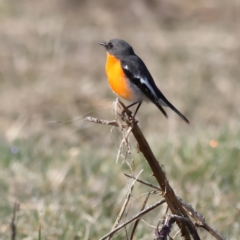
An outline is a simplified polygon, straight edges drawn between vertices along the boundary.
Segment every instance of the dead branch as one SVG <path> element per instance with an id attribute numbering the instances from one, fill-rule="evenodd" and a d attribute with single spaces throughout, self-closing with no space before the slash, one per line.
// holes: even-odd
<path id="1" fill-rule="evenodd" d="M 169 184 L 167 179 L 163 171 L 153 153 L 149 145 L 141 131 L 137 123 L 123 103 L 119 101 L 120 106 L 121 106 L 126 114 L 123 120 L 129 127 L 134 125 L 132 132 L 135 138 L 138 143 L 139 149 L 143 154 L 152 170 L 153 173 L 161 189 L 164 193 L 164 197 L 172 213 L 183 217 L 188 218 L 187 214 L 178 200 L 173 190 Z M 184 225 L 181 221 L 177 220 L 178 225 L 181 230 L 182 236 L 187 240 L 191 240 L 190 233 L 194 240 L 201 240 L 194 225 L 191 221 L 187 222 Z"/>
<path id="2" fill-rule="evenodd" d="M 175 195 L 174 191 L 171 187 L 162 169 L 154 155 L 149 145 L 137 124 L 139 122 L 134 118 L 132 117 L 131 112 L 121 101 L 117 99 L 118 106 L 123 109 L 121 117 L 122 121 L 126 123 L 122 125 L 118 118 L 117 121 L 110 121 L 98 119 L 89 117 L 84 120 L 88 121 L 108 125 L 119 127 L 122 129 L 126 128 L 130 128 L 137 142 L 139 150 L 143 153 L 144 156 L 152 170 L 153 174 L 156 179 L 158 183 L 169 208 L 174 215 L 179 216 L 176 219 L 176 223 L 177 223 L 181 232 L 183 238 L 187 240 L 191 240 L 190 234 L 194 240 L 201 240 L 198 234 L 195 226 L 188 216 L 189 214 L 192 218 L 191 212 L 186 209 L 183 205 L 179 198 Z M 221 240 L 225 240 L 220 235 L 203 221 L 196 218 L 197 223 L 196 226 L 202 227 L 211 233 L 216 239 Z M 100 239 L 104 239 L 122 227 L 127 225 L 122 225 Z M 180 221 L 180 218 L 188 219 L 188 221 Z"/>
<path id="3" fill-rule="evenodd" d="M 198 212 L 189 204 L 179 197 L 177 197 L 178 199 L 181 203 L 186 212 L 187 212 L 188 216 L 192 217 L 196 222 L 195 221 L 195 226 L 204 228 L 207 231 L 218 240 L 226 240 L 226 238 L 222 237 L 218 232 L 218 231 L 210 227 L 206 222 L 204 217 Z M 159 187 L 152 184 L 146 181 L 140 179 L 125 173 L 124 174 L 124 175 L 130 178 L 136 179 L 136 181 L 141 183 L 154 189 L 161 191 L 161 190 Z"/>
<path id="4" fill-rule="evenodd" d="M 202 227 L 203 228 L 207 231 L 218 240 L 226 240 L 226 238 L 222 237 L 218 232 L 218 231 L 214 229 L 206 223 L 205 218 L 198 212 L 189 204 L 184 201 L 180 198 L 178 198 L 182 205 L 184 209 L 185 209 L 189 216 L 190 216 L 196 221 L 195 225 L 198 227 Z"/>
<path id="5" fill-rule="evenodd" d="M 13 211 L 13 215 L 10 223 L 10 228 L 11 240 L 15 240 L 16 238 L 16 231 L 17 233 L 16 227 L 16 223 L 15 221 L 16 217 L 16 213 L 19 209 L 19 204 L 15 202 L 14 205 Z"/>

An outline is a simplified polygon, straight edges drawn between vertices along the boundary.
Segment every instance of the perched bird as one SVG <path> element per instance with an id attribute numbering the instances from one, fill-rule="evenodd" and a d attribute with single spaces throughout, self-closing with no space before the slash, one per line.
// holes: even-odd
<path id="1" fill-rule="evenodd" d="M 137 112 L 143 101 L 150 101 L 156 105 L 164 115 L 167 119 L 169 117 L 162 106 L 171 108 L 174 112 L 178 114 L 186 123 L 190 123 L 189 122 L 186 117 L 175 108 L 166 98 L 158 88 L 155 83 L 151 75 L 143 61 L 134 52 L 133 48 L 126 41 L 116 38 L 106 42 L 98 43 L 105 47 L 107 51 L 106 72 L 108 79 L 108 81 L 114 93 L 118 96 L 128 101 L 133 102 L 128 108 L 138 103 L 134 116 L 135 116 Z"/>

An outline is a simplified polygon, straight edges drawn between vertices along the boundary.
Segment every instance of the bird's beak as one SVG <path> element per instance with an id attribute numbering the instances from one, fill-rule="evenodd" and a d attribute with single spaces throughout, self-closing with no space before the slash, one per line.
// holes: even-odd
<path id="1" fill-rule="evenodd" d="M 98 43 L 106 48 L 107 46 L 107 42 L 100 42 Z"/>

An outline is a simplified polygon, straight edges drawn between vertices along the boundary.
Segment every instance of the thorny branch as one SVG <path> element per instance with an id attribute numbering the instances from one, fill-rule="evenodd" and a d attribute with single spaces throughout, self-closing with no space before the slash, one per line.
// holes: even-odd
<path id="1" fill-rule="evenodd" d="M 208 231 L 208 232 L 218 240 L 226 240 L 226 238 L 222 237 L 216 230 L 212 228 L 206 223 L 205 219 L 200 213 L 193 209 L 193 207 L 189 204 L 184 201 L 179 197 L 177 197 L 178 199 L 181 203 L 183 207 L 189 216 L 195 220 L 197 222 L 193 223 L 198 227 L 201 227 Z M 136 179 L 137 182 L 141 183 L 150 187 L 157 190 L 161 191 L 161 189 L 159 187 L 152 184 L 146 181 L 140 179 L 125 173 L 124 174 L 124 175 L 130 178 Z"/>
<path id="2" fill-rule="evenodd" d="M 159 190 L 161 190 L 170 210 L 173 214 L 177 216 L 176 221 L 180 229 L 183 239 L 190 240 L 192 235 L 194 240 L 201 240 L 198 234 L 195 226 L 188 216 L 192 216 L 197 222 L 196 226 L 200 226 L 204 228 L 212 234 L 216 239 L 220 240 L 224 239 L 215 231 L 204 222 L 202 218 L 193 217 L 191 210 L 182 203 L 179 198 L 175 195 L 174 191 L 171 187 L 163 171 L 153 153 L 149 145 L 137 124 L 137 121 L 132 117 L 131 112 L 121 101 L 117 99 L 118 106 L 122 109 L 122 120 L 126 124 L 122 124 L 118 119 L 113 121 L 109 121 L 95 118 L 89 117 L 84 120 L 88 121 L 108 125 L 119 127 L 123 130 L 124 129 L 130 128 L 138 144 L 139 149 L 143 154 L 152 170 L 153 174 L 157 181 L 160 187 Z M 103 239 L 111 235 L 115 232 L 122 227 L 126 226 L 130 222 L 129 222 L 123 224 L 102 238 Z M 179 218 L 188 219 L 188 221 L 183 222 Z"/>

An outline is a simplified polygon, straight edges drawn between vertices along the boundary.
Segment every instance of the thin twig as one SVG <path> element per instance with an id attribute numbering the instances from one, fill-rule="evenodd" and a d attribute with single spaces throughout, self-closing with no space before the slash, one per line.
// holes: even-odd
<path id="1" fill-rule="evenodd" d="M 42 233 L 41 232 L 41 223 L 39 224 L 38 235 L 38 240 L 41 240 Z"/>
<path id="2" fill-rule="evenodd" d="M 118 225 L 120 221 L 121 220 L 125 210 L 127 206 L 131 196 L 131 194 L 133 190 L 134 186 L 136 182 L 136 181 L 135 179 L 132 183 L 130 188 L 128 192 L 125 200 L 122 207 L 116 220 L 112 228 L 113 231 Z M 110 240 L 113 234 L 109 236 L 108 239 L 109 240 Z M 141 170 L 138 175 L 137 177 L 141 174 L 143 170 Z"/>
<path id="3" fill-rule="evenodd" d="M 126 173 L 124 173 L 124 175 L 130 178 L 132 178 L 137 180 L 137 182 L 139 182 L 145 185 L 160 191 L 161 193 L 161 188 L 159 188 L 159 187 L 148 182 L 140 179 L 136 179 L 137 178 L 133 176 Z"/>
<path id="4" fill-rule="evenodd" d="M 124 134 L 123 132 L 123 137 L 121 142 L 119 148 L 117 155 L 116 162 L 118 162 L 119 157 L 121 153 L 121 149 L 122 149 L 124 143 L 125 143 L 127 147 L 127 151 L 128 150 L 124 159 L 124 161 L 127 157 L 128 156 L 126 155 L 131 153 L 130 146 L 128 139 L 129 135 L 132 130 L 132 127 L 129 127 L 127 131 Z"/>
<path id="5" fill-rule="evenodd" d="M 131 235 L 130 240 L 132 240 L 138 224 L 140 219 L 138 219 L 134 224 Z M 144 210 L 144 209 L 146 205 L 148 200 L 151 193 L 150 191 L 147 196 L 146 197 L 146 198 L 143 203 L 141 210 L 141 211 Z"/>
<path id="6" fill-rule="evenodd" d="M 15 240 L 17 231 L 16 228 L 16 223 L 15 221 L 16 217 L 16 213 L 19 209 L 19 204 L 15 202 L 14 205 L 12 218 L 10 224 L 10 230 L 11 236 L 11 240 Z"/>
<path id="7" fill-rule="evenodd" d="M 162 204 L 166 202 L 165 198 L 164 200 L 163 198 L 162 200 L 152 205 L 151 205 L 144 210 L 140 212 L 131 219 L 124 223 L 120 225 L 116 228 L 101 238 L 100 240 L 103 240 L 107 238 L 111 235 L 123 228 L 130 223 L 143 216 L 147 213 L 151 211 Z"/>
<path id="8" fill-rule="evenodd" d="M 118 125 L 120 124 L 115 121 L 117 120 L 107 121 L 109 120 L 100 119 L 88 116 L 88 117 L 85 118 L 84 121 L 88 121 L 91 122 L 105 125 L 109 125 L 123 128 L 128 127 L 127 125 Z"/>

